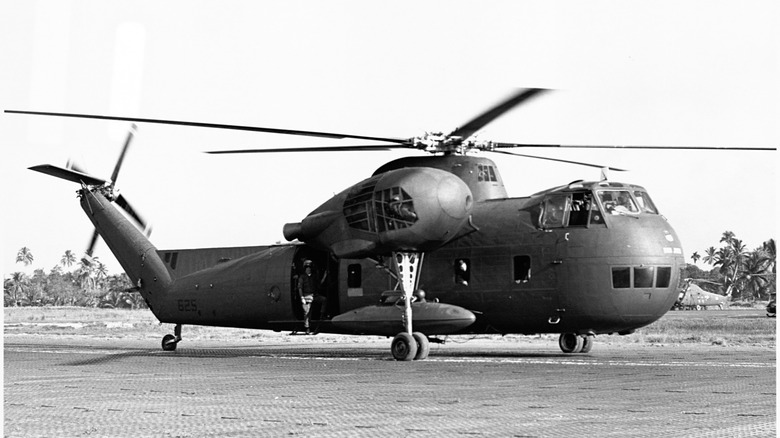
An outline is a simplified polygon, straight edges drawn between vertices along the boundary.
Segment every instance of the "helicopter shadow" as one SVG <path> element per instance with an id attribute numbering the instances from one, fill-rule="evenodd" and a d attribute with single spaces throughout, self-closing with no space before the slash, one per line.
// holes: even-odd
<path id="1" fill-rule="evenodd" d="M 386 348 L 350 348 L 327 346 L 307 347 L 281 346 L 265 347 L 200 348 L 180 348 L 175 351 L 167 352 L 152 348 L 145 349 L 141 348 L 137 349 L 117 348 L 118 352 L 111 352 L 109 348 L 101 348 L 105 353 L 92 355 L 92 357 L 62 362 L 63 366 L 82 366 L 101 365 L 133 359 L 144 358 L 161 360 L 188 359 L 229 359 L 252 358 L 306 359 L 384 361 L 397 362 Z M 434 361 L 438 359 L 449 360 L 474 360 L 485 359 L 490 360 L 513 359 L 585 359 L 592 356 L 588 354 L 579 354 L 574 356 L 562 352 L 518 351 L 504 349 L 493 351 L 481 349 L 472 351 L 461 349 L 451 351 L 443 350 L 432 350 L 428 360 Z"/>

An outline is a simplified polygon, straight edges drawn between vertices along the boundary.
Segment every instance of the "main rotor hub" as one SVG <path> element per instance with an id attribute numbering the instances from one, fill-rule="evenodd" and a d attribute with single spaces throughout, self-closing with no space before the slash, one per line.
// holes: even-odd
<path id="1" fill-rule="evenodd" d="M 468 152 L 475 150 L 493 150 L 494 146 L 493 142 L 484 140 L 478 140 L 475 135 L 468 138 L 464 138 L 460 136 L 447 135 L 442 132 L 427 132 L 422 136 L 414 137 L 411 142 L 414 147 L 432 153 L 455 153 L 460 155 L 464 155 Z"/>

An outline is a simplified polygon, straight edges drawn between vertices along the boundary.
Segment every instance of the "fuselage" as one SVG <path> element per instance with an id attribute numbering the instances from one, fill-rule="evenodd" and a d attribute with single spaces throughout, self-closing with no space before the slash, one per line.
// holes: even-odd
<path id="1" fill-rule="evenodd" d="M 425 253 L 419 285 L 429 302 L 447 303 L 467 309 L 477 316 L 474 323 L 456 333 L 626 333 L 655 321 L 671 308 L 677 297 L 678 274 L 683 262 L 680 241 L 667 221 L 656 212 L 643 188 L 619 183 L 579 183 L 528 197 L 486 200 L 474 204 L 470 231 L 436 250 Z M 328 313 L 338 314 L 367 306 L 378 305 L 383 293 L 398 287 L 383 258 L 337 259 L 304 243 L 256 247 L 158 251 L 174 281 L 165 298 L 152 306 L 157 316 L 163 322 L 279 330 L 300 330 L 303 317 L 295 287 L 303 259 L 314 259 L 328 302 Z M 627 196 L 635 211 L 609 211 L 609 203 L 621 196 Z M 323 332 L 345 332 L 324 320 L 317 328 Z"/>
<path id="2" fill-rule="evenodd" d="M 682 247 L 676 234 L 642 187 L 614 182 L 577 182 L 521 198 L 507 198 L 499 172 L 489 159 L 447 156 L 404 159 L 389 163 L 370 178 L 335 196 L 293 229 L 300 235 L 312 236 L 313 243 L 231 248 L 158 250 L 112 205 L 103 188 L 83 188 L 80 192 L 82 206 L 160 322 L 280 330 L 301 330 L 304 313 L 296 285 L 306 259 L 314 262 L 316 282 L 328 306 L 318 311 L 336 318 L 319 320 L 317 330 L 324 332 L 394 335 L 404 329 L 402 305 L 386 300 L 400 287 L 386 248 L 420 243 L 422 249 L 416 295 L 431 304 L 416 304 L 419 313 L 427 317 L 428 335 L 463 333 L 571 333 L 581 335 L 630 332 L 660 318 L 676 302 L 680 268 L 683 264 Z M 438 233 L 429 215 L 449 216 L 453 232 Z M 427 180 L 431 189 L 416 185 Z M 452 174 L 464 183 L 453 184 Z M 376 253 L 365 255 L 368 248 Z"/>

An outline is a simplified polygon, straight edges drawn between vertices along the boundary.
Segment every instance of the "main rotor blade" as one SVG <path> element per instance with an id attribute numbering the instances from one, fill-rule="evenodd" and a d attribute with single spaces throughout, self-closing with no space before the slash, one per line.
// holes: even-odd
<path id="1" fill-rule="evenodd" d="M 598 168 L 603 169 L 607 169 L 615 171 L 628 171 L 625 169 L 621 169 L 603 165 L 582 162 L 566 160 L 554 158 L 537 156 L 532 155 L 520 154 L 506 151 L 496 150 L 492 150 L 488 152 L 491 152 L 516 156 L 530 158 L 546 160 L 566 163 Z"/>
<path id="2" fill-rule="evenodd" d="M 776 147 L 756 147 L 700 146 L 659 146 L 637 145 L 633 146 L 613 145 L 571 145 L 549 144 L 503 143 L 499 142 L 494 142 L 492 147 L 499 148 L 558 148 L 581 149 L 627 149 L 650 150 L 734 150 L 757 151 L 777 151 Z"/>
<path id="3" fill-rule="evenodd" d="M 129 131 L 124 145 L 113 172 L 111 178 L 112 184 L 116 184 L 117 178 L 124 159 L 132 139 L 137 129 L 137 124 L 133 123 Z"/>
<path id="4" fill-rule="evenodd" d="M 257 149 L 233 150 L 226 150 L 204 151 L 209 154 L 232 154 L 255 153 L 295 152 L 331 152 L 354 151 L 386 151 L 399 148 L 412 147 L 404 145 L 357 145 L 353 146 L 343 146 L 305 147 L 283 148 Z"/>
<path id="5" fill-rule="evenodd" d="M 160 119 L 138 118 L 110 116 L 83 114 L 28 111 L 10 110 L 5 110 L 5 113 L 49 116 L 106 120 L 173 125 L 233 130 L 272 133 L 290 135 L 308 136 L 341 139 L 348 138 L 363 140 L 380 141 L 402 144 L 409 143 L 408 139 L 356 135 L 313 131 L 295 130 L 237 125 L 182 121 Z"/>
<path id="6" fill-rule="evenodd" d="M 541 93 L 548 91 L 547 89 L 542 89 L 533 88 L 529 89 L 522 89 L 510 96 L 506 99 L 471 120 L 455 130 L 449 136 L 457 136 L 466 139 L 471 136 L 486 125 L 494 120 L 506 112 L 527 100 Z"/>

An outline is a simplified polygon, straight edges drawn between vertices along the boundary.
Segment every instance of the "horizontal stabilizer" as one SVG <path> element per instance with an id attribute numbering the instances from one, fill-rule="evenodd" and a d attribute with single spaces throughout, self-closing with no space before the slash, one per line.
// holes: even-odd
<path id="1" fill-rule="evenodd" d="M 106 183 L 106 181 L 102 179 L 77 171 L 70 169 L 61 168 L 53 165 L 46 164 L 30 167 L 29 169 L 77 183 L 82 183 L 88 185 L 102 185 Z"/>

